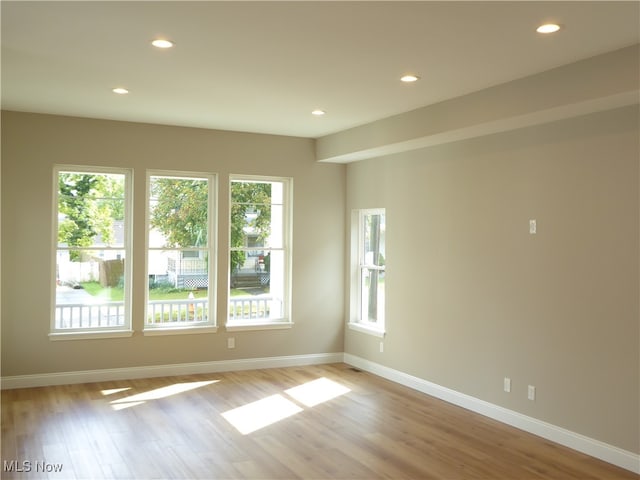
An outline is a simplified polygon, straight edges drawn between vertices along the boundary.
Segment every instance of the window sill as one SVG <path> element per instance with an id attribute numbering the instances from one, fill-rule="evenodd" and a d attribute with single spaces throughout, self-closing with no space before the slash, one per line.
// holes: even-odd
<path id="1" fill-rule="evenodd" d="M 352 330 L 382 338 L 386 335 L 385 331 L 375 326 L 361 323 L 349 322 L 347 327 Z"/>
<path id="2" fill-rule="evenodd" d="M 142 331 L 144 336 L 178 335 L 191 334 L 217 333 L 219 327 L 208 325 L 204 326 L 180 326 L 147 328 Z"/>
<path id="3" fill-rule="evenodd" d="M 130 337 L 134 334 L 132 330 L 120 330 L 98 331 L 92 331 L 54 332 L 49 333 L 49 340 L 54 341 L 78 340 L 93 339 L 117 338 L 126 337 Z"/>
<path id="4" fill-rule="evenodd" d="M 225 329 L 230 332 L 236 331 L 259 330 L 283 329 L 287 329 L 292 328 L 294 322 L 256 322 L 254 323 L 242 323 L 226 324 Z"/>

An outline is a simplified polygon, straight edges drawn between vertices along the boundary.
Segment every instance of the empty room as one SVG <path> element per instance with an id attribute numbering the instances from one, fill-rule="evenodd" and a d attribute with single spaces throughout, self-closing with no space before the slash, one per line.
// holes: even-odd
<path id="1" fill-rule="evenodd" d="M 1 477 L 71 479 L 640 479 L 640 2 L 206 1 L 1 1 Z"/>

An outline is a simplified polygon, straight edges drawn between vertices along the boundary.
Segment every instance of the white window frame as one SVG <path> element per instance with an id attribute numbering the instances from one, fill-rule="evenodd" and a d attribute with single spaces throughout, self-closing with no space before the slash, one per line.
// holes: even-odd
<path id="1" fill-rule="evenodd" d="M 132 267 L 133 261 L 132 236 L 133 214 L 132 205 L 133 183 L 133 173 L 131 169 L 77 165 L 55 165 L 53 170 L 52 233 L 51 297 L 51 315 L 49 339 L 54 340 L 68 340 L 96 338 L 131 336 L 133 334 L 131 309 L 132 301 Z M 125 254 L 124 271 L 124 288 L 123 309 L 124 321 L 122 326 L 107 326 L 87 328 L 57 328 L 56 323 L 57 300 L 56 296 L 57 276 L 57 254 L 59 250 L 66 250 L 58 246 L 58 212 L 59 174 L 63 172 L 85 174 L 111 174 L 124 175 L 125 182 L 124 191 L 125 204 L 124 235 L 122 248 L 118 247 L 101 247 L 100 250 L 124 250 Z M 88 250 L 97 248 L 84 247 Z"/>
<path id="2" fill-rule="evenodd" d="M 167 335 L 190 334 L 213 333 L 217 332 L 217 306 L 216 301 L 217 281 L 217 202 L 218 178 L 216 174 L 209 173 L 159 170 L 148 170 L 146 174 L 145 207 L 146 214 L 145 245 L 145 278 L 147 282 L 145 286 L 145 298 L 143 335 L 147 336 L 152 335 Z M 149 290 L 148 286 L 149 274 L 149 250 L 167 250 L 160 248 L 153 248 L 149 246 L 150 218 L 151 212 L 149 206 L 151 189 L 150 184 L 152 177 L 161 177 L 177 179 L 206 179 L 208 183 L 208 206 L 207 247 L 196 250 L 208 254 L 208 286 L 207 290 L 208 310 L 208 320 L 204 322 L 187 322 L 160 324 L 148 324 L 147 320 L 149 312 Z M 186 249 L 178 247 L 177 251 Z"/>
<path id="3" fill-rule="evenodd" d="M 352 211 L 351 220 L 351 263 L 350 280 L 350 310 L 348 326 L 350 329 L 378 337 L 384 337 L 386 333 L 385 324 L 385 319 L 386 315 L 383 310 L 383 317 L 376 322 L 372 322 L 362 316 L 362 300 L 363 296 L 362 279 L 362 271 L 365 269 L 374 269 L 386 272 L 386 265 L 381 267 L 366 262 L 364 249 L 365 227 L 365 217 L 372 215 L 385 215 L 385 226 L 386 224 L 386 212 L 384 208 L 371 208 L 367 209 L 357 209 Z"/>
<path id="4" fill-rule="evenodd" d="M 285 177 L 231 174 L 229 178 L 228 241 L 229 248 L 227 254 L 228 261 L 227 282 L 227 304 L 225 325 L 226 331 L 261 330 L 290 328 L 294 325 L 291 316 L 291 275 L 293 215 L 293 178 Z M 231 286 L 230 282 L 231 276 L 231 229 L 232 191 L 231 186 L 233 181 L 266 182 L 278 182 L 283 184 L 283 217 L 282 248 L 268 247 L 264 250 L 283 250 L 284 257 L 283 316 L 278 318 L 263 320 L 255 318 L 239 321 L 230 321 L 230 296 Z M 248 251 L 256 247 L 247 247 Z"/>

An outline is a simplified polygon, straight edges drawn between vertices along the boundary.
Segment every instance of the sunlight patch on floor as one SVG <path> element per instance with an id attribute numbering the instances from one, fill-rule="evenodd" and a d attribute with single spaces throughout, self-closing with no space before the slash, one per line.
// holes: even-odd
<path id="1" fill-rule="evenodd" d="M 107 389 L 101 390 L 102 395 L 106 396 L 121 392 L 126 391 L 131 389 L 131 387 L 123 387 L 125 388 L 121 388 Z"/>
<path id="2" fill-rule="evenodd" d="M 283 397 L 282 395 L 276 394 L 223 413 L 222 416 L 240 432 L 244 435 L 248 434 L 303 411 L 299 406 Z"/>
<path id="3" fill-rule="evenodd" d="M 303 411 L 303 408 L 279 394 L 275 394 L 266 398 L 245 405 L 223 413 L 222 416 L 238 430 L 241 434 L 246 435 L 273 424 Z M 301 404 L 307 407 L 312 407 L 350 392 L 349 388 L 327 378 L 322 377 L 317 379 L 289 389 L 284 392 Z"/>
<path id="4" fill-rule="evenodd" d="M 330 400 L 350 392 L 350 389 L 332 380 L 323 377 L 284 391 L 290 396 L 307 407 L 312 407 Z"/>
<path id="5" fill-rule="evenodd" d="M 110 402 L 114 410 L 119 410 L 133 406 L 139 405 L 151 400 L 157 400 L 189 391 L 219 382 L 219 380 L 212 380 L 210 381 L 206 381 L 179 383 L 137 394 L 132 395 Z"/>
<path id="6" fill-rule="evenodd" d="M 125 403 L 113 404 L 113 401 L 111 406 L 113 410 L 117 411 L 132 407 L 146 403 L 147 402 L 138 401 L 140 402 L 129 402 Z"/>

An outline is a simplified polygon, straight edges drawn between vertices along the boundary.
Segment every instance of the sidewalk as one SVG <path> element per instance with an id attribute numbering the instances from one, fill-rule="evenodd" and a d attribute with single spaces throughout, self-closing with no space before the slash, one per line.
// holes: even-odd
<path id="1" fill-rule="evenodd" d="M 91 295 L 83 289 L 74 289 L 68 286 L 57 286 L 56 291 L 56 304 L 83 304 L 102 303 L 99 299 Z"/>

